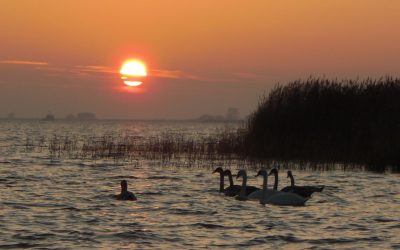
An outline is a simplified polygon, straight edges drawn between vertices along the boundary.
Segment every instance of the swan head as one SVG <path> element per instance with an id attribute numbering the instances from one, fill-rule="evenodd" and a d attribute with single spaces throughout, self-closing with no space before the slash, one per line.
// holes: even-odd
<path id="1" fill-rule="evenodd" d="M 121 192 L 126 192 L 128 189 L 128 185 L 126 180 L 122 180 L 121 183 Z"/>
<path id="2" fill-rule="evenodd" d="M 245 178 L 246 176 L 247 178 L 247 174 L 245 170 L 242 170 L 238 171 L 236 178 L 237 179 L 241 177 Z"/>
<path id="3" fill-rule="evenodd" d="M 261 176 L 265 176 L 263 177 L 267 176 L 267 171 L 263 169 L 259 171 L 258 171 L 257 175 L 255 177 Z"/>
<path id="4" fill-rule="evenodd" d="M 292 172 L 291 171 L 287 171 L 287 178 L 291 177 L 292 176 Z"/>
<path id="5" fill-rule="evenodd" d="M 220 167 L 216 168 L 212 173 L 215 174 L 213 173 L 218 173 L 223 174 L 223 169 Z"/>
<path id="6" fill-rule="evenodd" d="M 277 174 L 278 172 L 276 168 L 272 168 L 274 169 L 271 169 L 270 173 L 267 175 L 269 176 L 273 174 Z"/>
<path id="7" fill-rule="evenodd" d="M 224 176 L 228 176 L 232 175 L 230 170 L 228 169 L 224 171 L 223 174 Z"/>

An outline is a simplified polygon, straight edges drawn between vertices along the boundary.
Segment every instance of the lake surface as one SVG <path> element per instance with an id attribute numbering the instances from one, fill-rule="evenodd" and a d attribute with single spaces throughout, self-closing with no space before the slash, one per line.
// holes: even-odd
<path id="1" fill-rule="evenodd" d="M 150 160 L 114 163 L 110 161 L 84 159 L 50 158 L 47 152 L 27 152 L 24 147 L 27 137 L 51 136 L 55 134 L 101 135 L 105 133 L 147 135 L 162 133 L 167 130 L 180 131 L 196 136 L 212 133 L 218 128 L 223 129 L 225 124 L 97 121 L 82 124 L 77 122 L 9 121 L 0 121 L 0 248 L 78 249 L 82 248 L 127 249 L 171 249 L 218 249 L 223 248 L 270 249 L 400 249 L 400 174 L 383 174 L 353 171 L 293 171 L 297 185 L 322 184 L 326 186 L 322 193 L 317 193 L 302 207 L 263 206 L 253 201 L 240 201 L 218 194 L 219 176 L 210 174 L 215 166 L 206 163 L 204 167 L 185 168 L 167 164 L 162 166 Z M 113 195 L 119 193 L 121 179 L 127 179 L 130 189 L 138 198 L 137 202 L 115 200 Z M 263 180 L 254 178 L 256 171 L 248 169 L 248 184 L 261 185 Z M 290 184 L 282 169 L 280 173 L 280 188 Z M 238 166 L 232 166 L 233 173 L 238 170 Z"/>

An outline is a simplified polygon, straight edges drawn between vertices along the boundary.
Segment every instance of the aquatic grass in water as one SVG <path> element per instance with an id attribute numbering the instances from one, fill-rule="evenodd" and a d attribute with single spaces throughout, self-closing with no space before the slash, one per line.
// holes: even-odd
<path id="1" fill-rule="evenodd" d="M 25 151 L 33 153 L 35 152 L 48 154 L 50 158 L 54 160 L 61 159 L 70 159 L 84 161 L 111 160 L 115 163 L 120 163 L 129 162 L 133 163 L 142 160 L 149 160 L 152 164 L 165 166 L 188 167 L 204 167 L 225 166 L 231 168 L 249 168 L 258 169 L 267 166 L 269 167 L 278 166 L 283 169 L 314 170 L 335 170 L 368 169 L 365 165 L 359 164 L 339 164 L 304 161 L 280 161 L 271 159 L 253 158 L 246 156 L 241 149 L 243 141 L 243 131 L 239 132 L 233 131 L 225 131 L 217 135 L 210 135 L 198 138 L 191 138 L 179 133 L 162 133 L 158 136 L 151 137 L 131 136 L 113 136 L 109 135 L 81 137 L 75 136 L 59 136 L 55 135 L 49 139 L 42 138 L 35 143 L 36 139 L 29 138 L 25 147 Z"/>
<path id="2" fill-rule="evenodd" d="M 27 152 L 48 150 L 48 154 L 52 159 L 57 158 L 86 159 L 96 160 L 99 159 L 111 159 L 116 162 L 142 160 L 143 159 L 157 161 L 163 164 L 173 163 L 179 166 L 211 165 L 215 164 L 224 165 L 235 163 L 243 160 L 238 152 L 239 142 L 235 130 L 225 130 L 214 135 L 188 136 L 178 132 L 164 132 L 154 136 L 122 135 L 109 135 L 80 137 L 75 135 L 64 135 L 66 136 L 54 135 L 49 138 L 40 137 L 36 139 L 31 137 L 27 138 L 25 148 Z"/>
<path id="3" fill-rule="evenodd" d="M 216 133 L 191 136 L 178 131 L 166 131 L 155 135 L 123 134 L 125 135 L 110 134 L 82 137 L 70 135 L 61 136 L 56 134 L 51 138 L 27 138 L 26 149 L 31 150 L 47 148 L 51 157 L 64 157 L 88 159 L 111 159 L 118 161 L 145 159 L 158 161 L 163 164 L 173 163 L 186 166 L 219 164 L 226 165 L 258 166 L 278 162 L 292 168 L 330 169 L 334 168 L 351 169 L 366 169 L 375 171 L 400 170 L 400 79 L 388 78 L 342 81 L 313 78 L 291 82 L 284 86 L 278 85 L 266 96 L 261 101 L 255 112 L 250 116 L 245 125 L 236 129 L 225 129 Z"/>

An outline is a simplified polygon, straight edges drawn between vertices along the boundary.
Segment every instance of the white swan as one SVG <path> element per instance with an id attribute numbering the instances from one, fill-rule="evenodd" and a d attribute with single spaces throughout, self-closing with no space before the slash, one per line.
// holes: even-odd
<path id="1" fill-rule="evenodd" d="M 291 171 L 288 171 L 288 173 L 287 177 L 291 179 L 291 186 L 288 186 L 280 190 L 283 192 L 288 192 L 295 193 L 305 198 L 310 198 L 313 193 L 316 192 L 321 192 L 324 188 L 324 186 L 295 186 L 294 179 Z M 278 184 L 278 170 L 275 168 L 270 171 L 269 175 L 270 175 L 274 174 L 275 178 L 274 187 L 275 190 L 277 190 Z"/>
<path id="2" fill-rule="evenodd" d="M 307 200 L 307 199 L 300 196 L 294 193 L 292 193 L 284 192 L 272 189 L 267 189 L 267 180 L 268 176 L 266 171 L 264 170 L 260 170 L 257 175 L 257 176 L 262 175 L 264 179 L 263 184 L 263 191 L 262 196 L 260 199 L 260 203 L 264 205 L 265 204 L 279 205 L 298 206 L 304 205 Z"/>
<path id="3" fill-rule="evenodd" d="M 260 200 L 262 197 L 267 196 L 271 196 L 271 195 L 276 193 L 276 190 L 267 188 L 267 180 L 268 176 L 266 175 L 263 180 L 263 186 L 261 190 L 257 190 L 251 193 L 247 196 L 247 199 L 252 200 Z M 263 173 L 263 172 L 267 173 L 265 172 L 267 171 L 260 170 L 255 177 L 257 177 L 264 174 Z M 264 189 L 266 190 L 266 194 L 264 196 Z"/>
<path id="4" fill-rule="evenodd" d="M 240 192 L 238 196 L 236 196 L 236 199 L 241 200 L 247 200 L 247 196 L 256 191 L 260 189 L 253 186 L 247 186 L 247 174 L 245 170 L 240 170 L 237 174 L 236 180 L 237 179 L 240 177 L 243 179 L 241 188 Z"/>

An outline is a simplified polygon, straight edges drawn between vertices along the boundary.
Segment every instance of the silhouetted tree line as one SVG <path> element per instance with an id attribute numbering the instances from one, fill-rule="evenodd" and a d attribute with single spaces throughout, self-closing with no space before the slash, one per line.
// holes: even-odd
<path id="1" fill-rule="evenodd" d="M 347 80 L 343 81 L 312 78 L 292 82 L 285 86 L 277 85 L 269 94 L 263 98 L 255 112 L 250 116 L 247 126 L 247 132 L 244 137 L 243 151 L 247 156 L 262 159 L 291 160 L 340 163 L 366 164 L 369 169 L 383 170 L 388 166 L 398 168 L 400 164 L 400 79 L 387 77 L 376 80 L 371 79 L 361 80 Z"/>

